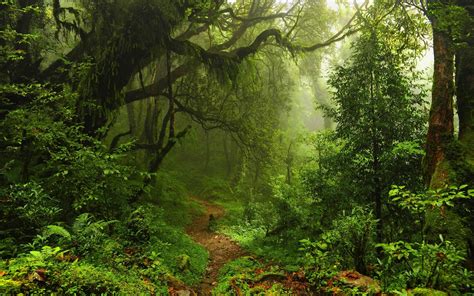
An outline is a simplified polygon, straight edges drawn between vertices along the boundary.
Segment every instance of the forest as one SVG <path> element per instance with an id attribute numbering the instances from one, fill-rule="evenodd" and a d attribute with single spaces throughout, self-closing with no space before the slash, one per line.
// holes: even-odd
<path id="1" fill-rule="evenodd" d="M 474 295 L 474 0 L 0 0 L 0 295 L 435 295 Z"/>

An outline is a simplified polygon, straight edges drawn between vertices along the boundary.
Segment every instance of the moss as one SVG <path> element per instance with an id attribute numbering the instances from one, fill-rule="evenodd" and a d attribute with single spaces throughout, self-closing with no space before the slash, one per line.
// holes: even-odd
<path id="1" fill-rule="evenodd" d="M 409 292 L 408 295 L 419 296 L 447 296 L 449 295 L 445 292 L 427 288 L 415 288 L 415 289 Z"/>
<path id="2" fill-rule="evenodd" d="M 0 278 L 0 293 L 11 294 L 15 294 L 20 293 L 20 289 L 22 285 L 22 282 L 10 279 L 6 279 Z"/>
<path id="3" fill-rule="evenodd" d="M 446 148 L 446 157 L 451 167 L 450 170 L 450 182 L 457 184 L 467 184 L 474 185 L 474 159 L 473 155 L 472 148 L 460 141 L 455 140 L 450 143 Z"/>

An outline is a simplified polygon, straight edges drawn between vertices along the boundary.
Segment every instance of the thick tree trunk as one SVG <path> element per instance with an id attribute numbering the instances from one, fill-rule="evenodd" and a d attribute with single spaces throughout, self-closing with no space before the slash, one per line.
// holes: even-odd
<path id="1" fill-rule="evenodd" d="M 462 145 L 465 153 L 463 161 L 472 166 L 474 166 L 474 62 L 474 46 L 470 46 L 459 50 L 458 49 L 456 59 L 457 59 L 456 88 L 458 113 L 459 119 L 459 141 Z M 473 179 L 464 181 L 474 183 Z"/>
<path id="2" fill-rule="evenodd" d="M 459 140 L 464 151 L 464 159 L 459 161 L 465 162 L 470 168 L 474 167 L 474 62 L 474 28 L 466 27 L 463 33 L 467 36 L 466 45 L 460 47 L 456 53 L 456 92 L 459 121 Z M 470 1 L 460 0 L 458 4 L 468 10 L 470 17 L 474 19 L 474 3 L 469 4 Z M 462 181 L 474 185 L 474 177 L 472 171 L 467 174 Z"/>
<path id="3" fill-rule="evenodd" d="M 446 147 L 448 143 L 452 141 L 454 128 L 453 121 L 453 106 L 454 84 L 453 80 L 454 70 L 454 52 L 451 39 L 446 33 L 441 32 L 437 29 L 436 20 L 432 20 L 433 34 L 434 68 L 433 79 L 432 100 L 429 121 L 429 126 L 426 145 L 426 154 L 424 162 L 425 176 L 425 181 L 427 185 L 433 188 L 437 188 L 442 186 L 448 182 L 448 177 L 449 167 L 446 158 Z"/>
<path id="4" fill-rule="evenodd" d="M 463 151 L 461 159 L 455 159 L 456 163 L 463 165 L 456 170 L 458 182 L 474 186 L 474 62 L 474 47 L 471 43 L 469 46 L 458 50 L 456 56 L 456 63 L 457 67 L 456 78 L 456 85 L 457 103 L 459 119 L 459 142 Z M 474 218 L 470 214 L 474 209 L 474 200 L 469 199 L 462 202 L 462 208 L 466 211 L 463 215 L 467 215 L 467 227 L 473 229 L 474 225 Z M 468 238 L 469 259 L 474 263 L 474 238 Z"/>
<path id="5" fill-rule="evenodd" d="M 457 105 L 459 120 L 459 141 L 462 152 L 461 158 L 454 161 L 461 166 L 456 168 L 457 182 L 474 186 L 474 62 L 474 29 L 471 22 L 468 22 L 468 26 L 464 28 L 463 36 L 466 36 L 465 45 L 461 46 L 456 52 L 456 91 Z M 474 219 L 471 214 L 474 210 L 474 200 L 469 199 L 462 202 L 463 215 L 466 217 L 467 227 L 474 230 Z M 466 9 L 473 20 L 474 18 L 474 3 L 470 0 L 458 0 L 458 5 Z M 468 238 L 468 253 L 470 261 L 474 263 L 474 238 Z"/>

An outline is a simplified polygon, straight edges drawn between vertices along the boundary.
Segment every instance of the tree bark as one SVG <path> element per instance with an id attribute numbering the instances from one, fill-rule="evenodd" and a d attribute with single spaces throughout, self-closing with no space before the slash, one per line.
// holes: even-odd
<path id="1" fill-rule="evenodd" d="M 448 164 L 446 158 L 446 151 L 447 145 L 452 141 L 454 129 L 453 120 L 453 106 L 454 84 L 453 80 L 454 74 L 454 51 L 451 39 L 447 33 L 440 31 L 437 27 L 437 21 L 431 17 L 433 32 L 434 70 L 433 77 L 432 100 L 429 119 L 429 125 L 426 144 L 426 154 L 424 162 L 424 170 L 425 183 L 432 188 L 437 188 L 441 187 L 447 183 L 449 178 L 449 174 Z"/>
<path id="2" fill-rule="evenodd" d="M 461 166 L 456 168 L 457 182 L 474 186 L 474 63 L 474 26 L 474 3 L 470 0 L 458 0 L 457 4 L 467 10 L 471 19 L 467 24 L 463 31 L 463 36 L 465 36 L 464 45 L 457 49 L 456 54 L 456 93 L 459 122 L 459 136 L 458 138 L 462 152 L 461 158 L 454 161 Z M 473 230 L 474 224 L 474 218 L 470 214 L 474 209 L 474 200 L 469 199 L 462 202 L 462 208 L 466 217 L 467 227 Z M 474 263 L 474 238 L 468 237 L 468 253 L 470 261 Z"/>
<path id="3" fill-rule="evenodd" d="M 474 28 L 471 27 L 472 22 L 468 22 L 469 25 L 465 29 L 463 33 L 466 37 L 465 44 L 458 49 L 456 53 L 456 91 L 457 105 L 459 120 L 459 141 L 463 149 L 464 155 L 461 161 L 466 162 L 469 167 L 474 167 L 474 63 L 473 65 L 474 57 Z M 474 18 L 474 5 L 469 5 L 468 1 L 459 1 L 459 6 L 466 8 L 472 21 Z M 474 184 L 474 178 L 472 170 L 462 181 L 466 183 Z"/>

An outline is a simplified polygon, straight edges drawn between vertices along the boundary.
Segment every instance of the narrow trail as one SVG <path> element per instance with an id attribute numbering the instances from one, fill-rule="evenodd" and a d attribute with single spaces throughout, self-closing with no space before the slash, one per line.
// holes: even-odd
<path id="1" fill-rule="evenodd" d="M 209 223 L 211 215 L 216 220 L 224 216 L 226 211 L 220 206 L 204 200 L 192 198 L 197 202 L 204 206 L 207 209 L 205 213 L 194 220 L 192 224 L 186 230 L 188 234 L 197 242 L 206 248 L 209 253 L 209 261 L 204 278 L 200 285 L 195 288 L 199 296 L 200 295 L 211 295 L 211 292 L 217 283 L 218 275 L 219 270 L 228 262 L 238 258 L 244 255 L 244 251 L 234 242 L 224 235 L 214 232 L 209 229 Z"/>

